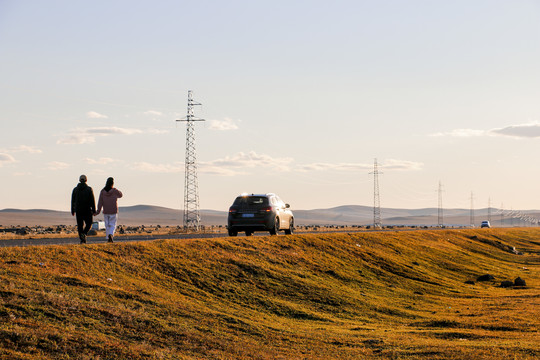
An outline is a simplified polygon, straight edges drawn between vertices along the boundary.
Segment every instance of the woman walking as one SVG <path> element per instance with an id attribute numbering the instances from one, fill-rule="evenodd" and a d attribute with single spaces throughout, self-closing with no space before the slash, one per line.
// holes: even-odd
<path id="1" fill-rule="evenodd" d="M 117 199 L 123 196 L 122 192 L 115 188 L 114 187 L 114 180 L 112 177 L 108 177 L 105 187 L 101 190 L 98 202 L 98 206 L 97 210 L 96 215 L 100 213 L 103 207 L 104 220 L 106 229 L 106 235 L 108 242 L 113 242 L 114 233 L 116 228 L 118 208 Z"/>

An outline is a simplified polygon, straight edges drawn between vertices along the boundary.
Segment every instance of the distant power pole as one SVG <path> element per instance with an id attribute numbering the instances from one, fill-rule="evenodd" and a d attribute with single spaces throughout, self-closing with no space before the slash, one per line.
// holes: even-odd
<path id="1" fill-rule="evenodd" d="M 374 228 L 380 228 L 382 227 L 381 216 L 380 203 L 379 184 L 378 177 L 379 173 L 377 160 L 375 157 L 374 162 L 374 171 L 371 173 L 374 174 L 374 206 L 373 210 L 374 214 L 374 219 L 373 224 Z"/>
<path id="2" fill-rule="evenodd" d="M 513 207 L 511 207 L 510 218 L 510 226 L 513 227 L 514 223 L 514 216 Z"/>
<path id="3" fill-rule="evenodd" d="M 441 181 L 439 181 L 438 194 L 438 226 L 442 228 L 443 227 L 444 227 L 443 215 L 443 211 L 442 192 L 443 192 L 442 187 Z"/>
<path id="4" fill-rule="evenodd" d="M 193 100 L 191 89 L 188 92 L 188 100 L 187 115 L 185 119 L 177 120 L 176 121 L 186 122 L 186 138 L 185 161 L 185 177 L 184 200 L 184 204 L 183 225 L 186 230 L 199 230 L 200 224 L 199 197 L 198 192 L 197 166 L 196 159 L 195 137 L 194 128 L 194 123 L 198 121 L 205 121 L 194 116 L 194 106 L 201 105 Z"/>
<path id="5" fill-rule="evenodd" d="M 504 223 L 504 205 L 505 204 L 501 203 L 501 210 L 500 217 L 501 227 L 503 227 Z"/>
<path id="6" fill-rule="evenodd" d="M 488 201 L 488 220 L 491 224 L 491 198 L 489 198 Z"/>
<path id="7" fill-rule="evenodd" d="M 472 191 L 470 199 L 471 203 L 470 216 L 470 226 L 473 227 L 475 226 L 474 208 L 474 196 Z"/>

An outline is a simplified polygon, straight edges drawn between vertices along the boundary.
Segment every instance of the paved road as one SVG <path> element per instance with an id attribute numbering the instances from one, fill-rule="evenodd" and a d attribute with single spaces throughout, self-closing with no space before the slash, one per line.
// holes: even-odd
<path id="1" fill-rule="evenodd" d="M 206 238 L 214 238 L 227 237 L 229 234 L 221 233 L 215 233 L 211 234 L 187 234 L 165 235 L 120 235 L 115 237 L 115 242 L 120 243 L 134 241 L 144 241 L 164 239 L 183 239 Z M 32 246 L 55 245 L 80 244 L 80 240 L 76 236 L 68 238 L 51 238 L 29 239 L 0 240 L 0 247 L 13 247 Z M 89 236 L 87 239 L 87 244 L 93 244 L 106 243 L 104 236 Z M 386 230 L 339 230 L 327 232 L 330 233 L 357 232 L 380 231 L 388 231 Z M 325 232 L 309 231 L 299 231 L 295 234 L 316 233 L 323 233 Z M 259 233 L 254 233 L 254 236 L 268 236 L 268 232 L 261 232 Z M 243 234 L 239 234 L 239 236 L 244 236 Z"/>
<path id="2" fill-rule="evenodd" d="M 70 238 L 50 238 L 26 239 L 0 240 L 0 247 L 38 246 L 43 245 L 56 245 L 79 244 L 80 240 L 76 237 L 72 237 Z M 115 237 L 115 242 L 144 241 L 163 239 L 181 239 L 204 238 L 214 238 L 228 236 L 225 234 L 181 234 L 179 235 L 124 235 Z M 89 236 L 87 239 L 87 244 L 94 244 L 105 243 L 107 242 L 104 236 Z"/>

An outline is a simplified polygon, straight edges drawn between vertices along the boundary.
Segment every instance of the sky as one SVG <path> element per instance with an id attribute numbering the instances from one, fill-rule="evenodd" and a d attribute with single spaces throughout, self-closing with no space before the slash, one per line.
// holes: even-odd
<path id="1" fill-rule="evenodd" d="M 0 0 L 0 208 L 69 210 L 71 191 L 83 173 L 97 195 L 110 175 L 124 195 L 119 206 L 145 204 L 181 209 L 183 205 L 186 128 L 179 120 L 186 116 L 188 90 L 201 105 L 195 108 L 195 116 L 206 120 L 195 124 L 200 209 L 227 210 L 239 193 L 276 193 L 294 209 L 315 209 L 346 205 L 374 205 L 374 160 L 379 164 L 380 207 L 405 208 L 437 207 L 440 181 L 444 208 L 471 208 L 540 209 L 539 167 L 540 125 L 540 0 L 441 0 L 321 1 L 317 0 L 141 1 Z"/>

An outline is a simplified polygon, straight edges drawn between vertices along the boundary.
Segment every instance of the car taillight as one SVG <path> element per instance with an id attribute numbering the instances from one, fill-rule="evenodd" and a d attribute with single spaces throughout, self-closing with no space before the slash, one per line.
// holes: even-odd
<path id="1" fill-rule="evenodd" d="M 229 214 L 230 213 L 232 214 L 237 213 L 237 209 L 231 207 L 229 210 Z"/>
<path id="2" fill-rule="evenodd" d="M 263 213 L 270 212 L 272 211 L 272 207 L 268 206 L 270 207 L 265 207 L 259 210 L 259 212 Z"/>

